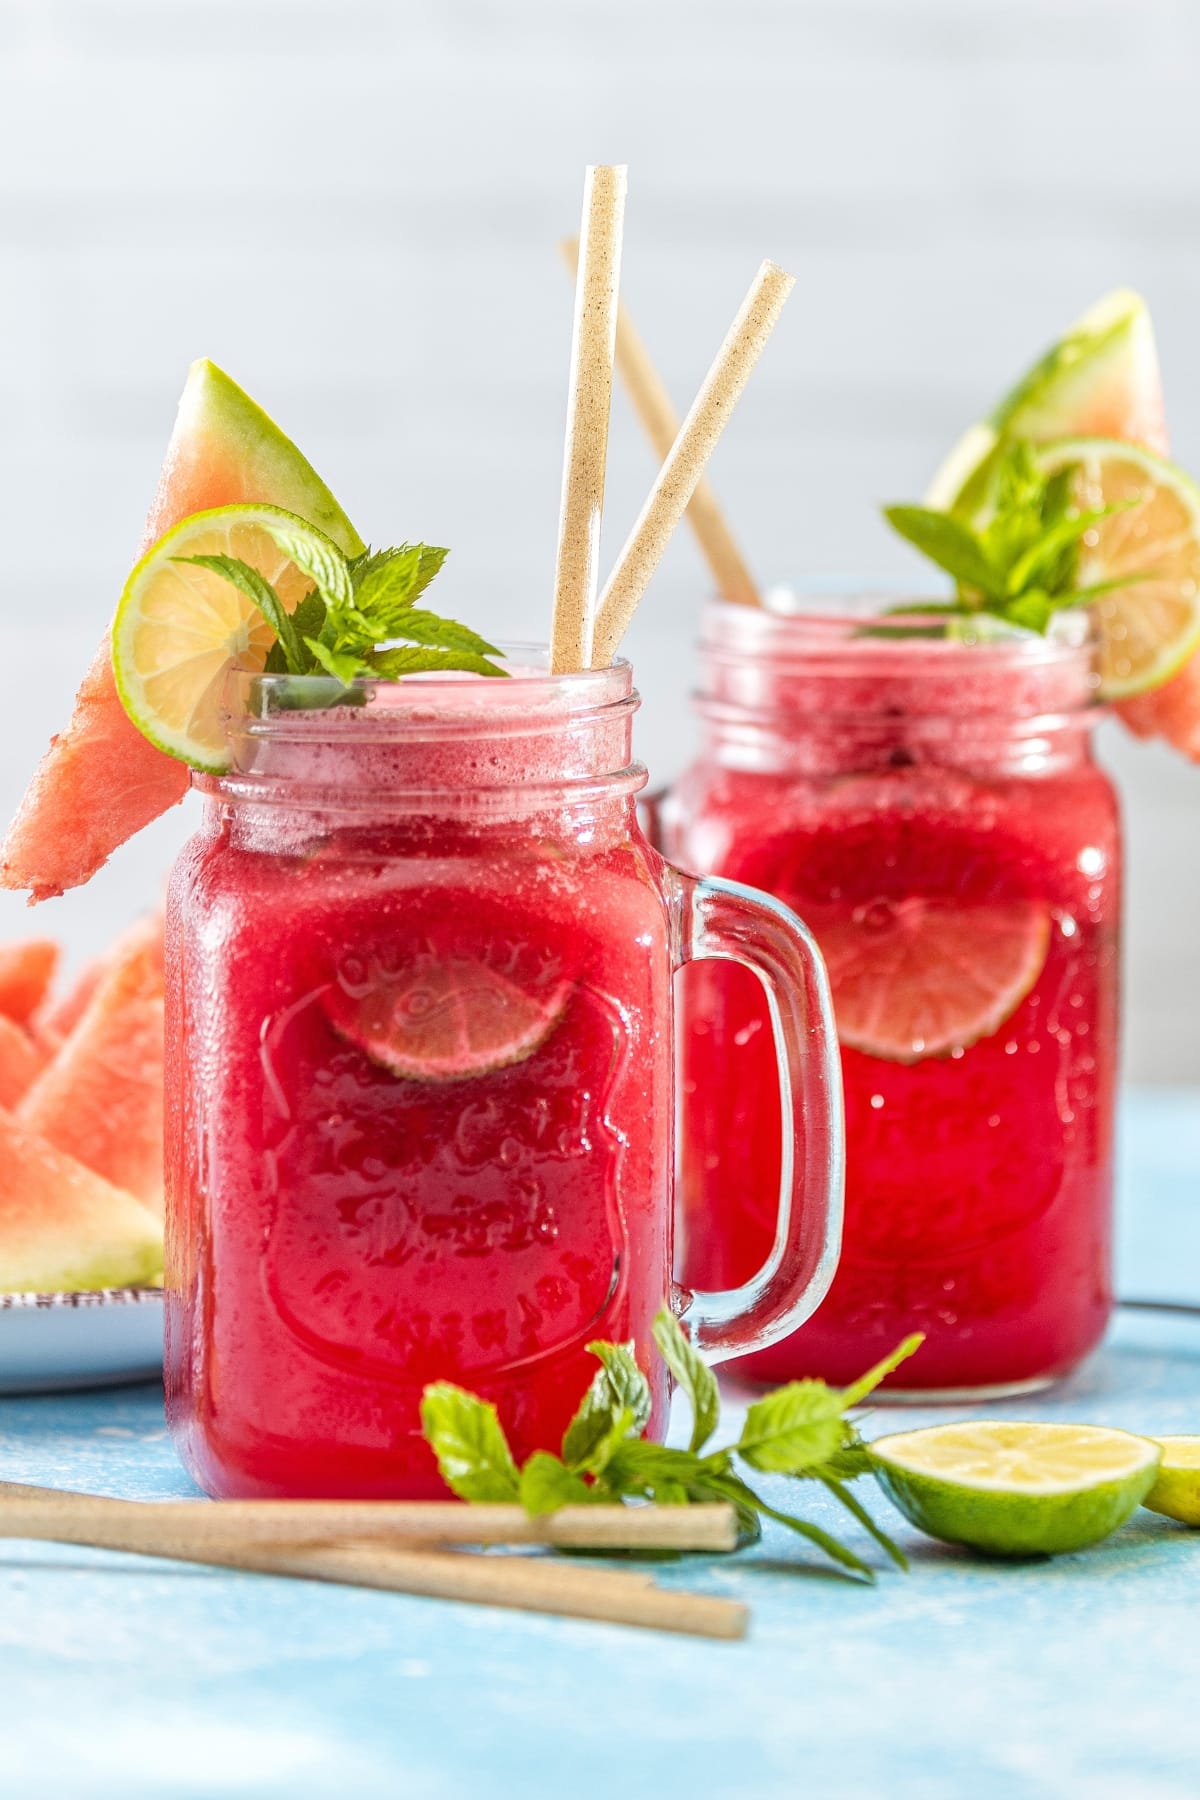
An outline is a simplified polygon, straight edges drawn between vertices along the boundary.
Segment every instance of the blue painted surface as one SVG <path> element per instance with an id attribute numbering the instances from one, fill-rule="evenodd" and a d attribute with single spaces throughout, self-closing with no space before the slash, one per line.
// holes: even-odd
<path id="1" fill-rule="evenodd" d="M 755 1609 L 751 1638 L 741 1645 L 713 1644 L 386 1595 L 174 1566 L 47 1546 L 0 1544 L 0 1795 L 209 1800 L 209 1796 L 453 1800 L 461 1796 L 703 1796 L 836 1800 L 983 1800 L 1086 1795 L 1088 1800 L 1193 1800 L 1200 1791 L 1200 1537 L 1145 1513 L 1104 1547 L 1044 1565 L 985 1564 L 919 1539 L 878 1501 L 915 1560 L 911 1575 L 887 1574 L 869 1591 L 806 1565 L 782 1532 L 745 1557 L 664 1570 L 661 1580 L 741 1597 Z M 0 1401 L 0 1476 L 144 1497 L 191 1493 L 165 1434 L 157 1390 Z M 1200 1300 L 1200 1095 L 1147 1092 L 1126 1106 L 1119 1261 L 1124 1291 Z M 1124 1315 L 1100 1356 L 1053 1397 L 1008 1406 L 1013 1415 L 1091 1419 L 1152 1431 L 1200 1430 L 1200 1321 Z M 812 1515 L 835 1521 L 814 1497 Z"/>

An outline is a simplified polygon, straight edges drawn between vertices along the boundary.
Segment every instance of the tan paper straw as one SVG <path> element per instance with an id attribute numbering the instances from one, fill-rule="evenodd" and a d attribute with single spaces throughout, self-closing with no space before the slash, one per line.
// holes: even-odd
<path id="1" fill-rule="evenodd" d="M 389 1542 L 376 1538 L 265 1538 L 258 1528 L 274 1517 L 297 1531 L 316 1528 L 316 1514 L 330 1525 L 337 1503 L 303 1502 L 143 1503 L 0 1484 L 2 1536 L 62 1542 L 227 1568 L 588 1619 L 716 1638 L 743 1637 L 749 1614 L 742 1604 L 713 1596 L 658 1588 L 644 1571 L 595 1568 L 552 1559 L 439 1550 L 419 1538 Z M 344 1503 L 342 1524 L 355 1528 L 370 1514 L 402 1513 L 406 1528 L 416 1524 L 416 1513 L 438 1514 L 437 1504 L 406 1510 L 386 1503 Z M 464 1529 L 460 1519 L 451 1524 L 435 1517 L 427 1523 L 450 1536 Z M 465 1516 L 475 1509 L 447 1503 L 440 1513 Z M 686 1514 L 690 1508 L 648 1508 L 623 1510 Z M 516 1513 L 515 1507 L 483 1508 L 481 1512 Z M 203 1529 L 220 1520 L 222 1530 Z M 710 1515 L 726 1509 L 702 1508 Z"/>
<path id="2" fill-rule="evenodd" d="M 623 301 L 618 303 L 616 338 L 616 366 L 636 414 L 660 462 L 666 458 L 678 434 L 680 421 L 665 385 Z M 710 484 L 701 478 L 687 507 L 687 519 L 710 570 L 717 593 L 728 601 L 752 605 L 762 604 L 758 589 Z M 560 253 L 573 278 L 577 273 L 580 241 L 573 237 L 560 243 Z"/>
<path id="3" fill-rule="evenodd" d="M 763 263 L 674 442 L 602 594 L 594 630 L 591 667 L 609 666 L 678 522 L 683 515 L 710 456 L 779 317 L 795 279 L 770 261 Z"/>
<path id="4" fill-rule="evenodd" d="M 551 671 L 557 673 L 577 671 L 589 667 L 595 605 L 600 531 L 603 506 L 627 169 L 623 166 L 589 166 L 585 183 L 579 267 L 577 276 L 551 643 Z"/>
<path id="5" fill-rule="evenodd" d="M 584 1549 L 649 1549 L 729 1551 L 737 1546 L 737 1525 L 733 1509 L 727 1505 L 675 1506 L 576 1505 L 533 1519 L 518 1505 L 385 1501 L 254 1500 L 143 1502 L 0 1481 L 0 1537 L 42 1538 L 147 1554 L 188 1555 L 235 1543 L 246 1547 L 298 1542 L 377 1541 L 396 1547 L 406 1544 L 543 1545 Z"/>

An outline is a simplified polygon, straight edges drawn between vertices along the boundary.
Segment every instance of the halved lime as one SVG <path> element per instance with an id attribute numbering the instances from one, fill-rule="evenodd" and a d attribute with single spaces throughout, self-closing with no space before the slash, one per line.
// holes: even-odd
<path id="1" fill-rule="evenodd" d="M 1162 455 L 1168 450 L 1160 373 L 1152 324 L 1145 300 L 1129 289 L 1110 292 L 1086 311 L 1013 387 L 984 422 L 971 425 L 936 473 L 927 495 L 927 505 L 973 517 L 985 508 L 993 471 L 1006 443 L 1020 437 L 1037 444 L 1068 436 L 1104 436 L 1141 444 Z"/>
<path id="2" fill-rule="evenodd" d="M 1174 675 L 1200 645 L 1200 485 L 1173 464 L 1134 446 L 1103 439 L 1063 439 L 1039 451 L 1040 460 L 1049 474 L 1070 466 L 1075 468 L 1074 496 L 1079 507 L 1124 506 L 1088 532 L 1080 547 L 1077 582 L 1081 589 L 1108 582 L 1123 583 L 1097 598 L 1090 607 L 1100 635 L 1099 669 L 1103 696 L 1119 700 L 1157 687 Z"/>
<path id="3" fill-rule="evenodd" d="M 482 961 L 462 956 L 441 957 L 431 951 L 419 953 L 399 969 L 373 971 L 364 981 L 334 983 L 323 1000 L 324 1009 L 338 1033 L 395 1077 L 432 1082 L 447 1082 L 484 1075 L 524 1061 L 537 1050 L 559 1023 L 574 985 L 566 980 L 528 988 Z"/>
<path id="4" fill-rule="evenodd" d="M 253 602 L 218 573 L 177 560 L 202 555 L 226 555 L 248 563 L 269 581 L 290 613 L 312 586 L 311 581 L 274 540 L 273 527 L 327 555 L 338 551 L 324 535 L 295 515 L 270 505 L 234 505 L 192 514 L 164 535 L 132 570 L 122 594 L 112 628 L 113 669 L 120 698 L 131 720 L 154 745 L 196 768 L 219 774 L 229 761 L 222 708 L 226 679 L 233 666 L 260 671 L 275 638 Z"/>
<path id="5" fill-rule="evenodd" d="M 1200 1435 L 1174 1435 L 1152 1439 L 1161 1449 L 1162 1458 L 1156 1480 L 1142 1503 L 1149 1509 L 1190 1526 L 1200 1526 Z"/>
<path id="6" fill-rule="evenodd" d="M 1065 1553 L 1096 1543 L 1124 1523 L 1152 1489 L 1162 1454 L 1155 1442 L 1109 1427 L 996 1421 L 970 1421 L 885 1436 L 869 1444 L 874 1472 L 891 1499 L 913 1524 L 933 1537 L 1004 1556 Z"/>
<path id="7" fill-rule="evenodd" d="M 1051 932 L 1050 915 L 1042 902 L 1027 900 L 971 905 L 959 901 L 913 896 L 898 900 L 877 900 L 814 927 L 829 972 L 840 1042 L 870 1055 L 904 1064 L 970 1046 L 998 1030 L 1032 990 L 1045 963 Z"/>

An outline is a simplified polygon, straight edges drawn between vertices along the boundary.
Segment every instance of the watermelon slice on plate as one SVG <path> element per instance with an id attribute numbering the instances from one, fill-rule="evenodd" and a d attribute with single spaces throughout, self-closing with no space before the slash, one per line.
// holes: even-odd
<path id="1" fill-rule="evenodd" d="M 0 1014 L 22 1025 L 28 1024 L 45 1000 L 60 958 L 60 947 L 53 939 L 38 939 L 0 945 Z"/>
<path id="2" fill-rule="evenodd" d="M 159 1220 L 135 1199 L 42 1139 L 7 1112 L 0 1110 L 0 1291 L 17 1292 L 96 1289 L 152 1282 L 162 1267 L 162 1229 Z"/>
<path id="3" fill-rule="evenodd" d="M 41 1071 L 46 1061 L 48 1051 L 22 1025 L 0 1013 L 0 1106 L 13 1106 L 20 1100 Z"/>
<path id="4" fill-rule="evenodd" d="M 70 1035 L 26 1091 L 15 1113 L 20 1123 L 162 1216 L 163 1206 L 163 961 L 162 920 L 155 916 L 126 936 Z"/>
<path id="5" fill-rule="evenodd" d="M 181 800 L 190 781 L 187 767 L 150 744 L 126 716 L 114 682 L 107 632 L 79 689 L 70 722 L 54 739 L 33 777 L 0 850 L 0 886 L 29 890 L 33 902 L 85 883 L 130 836 Z M 350 555 L 365 547 L 337 502 L 295 445 L 229 377 L 207 360 L 192 364 L 141 543 L 143 553 L 184 516 L 212 507 L 259 501 L 284 507 L 319 527 Z"/>

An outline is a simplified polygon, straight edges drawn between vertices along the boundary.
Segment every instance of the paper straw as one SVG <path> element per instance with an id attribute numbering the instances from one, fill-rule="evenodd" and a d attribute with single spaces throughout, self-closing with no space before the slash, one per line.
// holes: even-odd
<path id="1" fill-rule="evenodd" d="M 533 1519 L 519 1505 L 389 1501 L 255 1500 L 142 1502 L 0 1482 L 0 1536 L 38 1537 L 157 1555 L 188 1555 L 234 1543 L 244 1546 L 378 1540 L 394 1548 L 413 1543 L 536 1545 L 599 1549 L 652 1549 L 730 1551 L 737 1546 L 737 1521 L 730 1505 L 654 1506 L 593 1505 L 568 1507 Z"/>
<path id="2" fill-rule="evenodd" d="M 771 262 L 763 263 L 675 440 L 601 596 L 593 637 L 592 668 L 606 667 L 610 664 L 675 528 L 684 513 L 707 462 L 794 285 L 794 278 Z"/>
<path id="3" fill-rule="evenodd" d="M 579 671 L 590 666 L 615 345 L 617 304 L 627 172 L 624 166 L 589 166 L 585 183 L 579 266 L 577 275 L 551 642 L 551 670 L 555 673 Z"/>
<path id="4" fill-rule="evenodd" d="M 664 383 L 632 321 L 623 300 L 618 303 L 616 338 L 616 367 L 639 420 L 660 462 L 667 456 L 679 432 L 680 420 Z M 700 479 L 687 508 L 687 518 L 709 568 L 717 593 L 728 601 L 752 605 L 761 604 L 761 596 L 708 480 Z M 562 241 L 559 250 L 573 278 L 577 273 L 579 254 L 578 238 Z"/>

